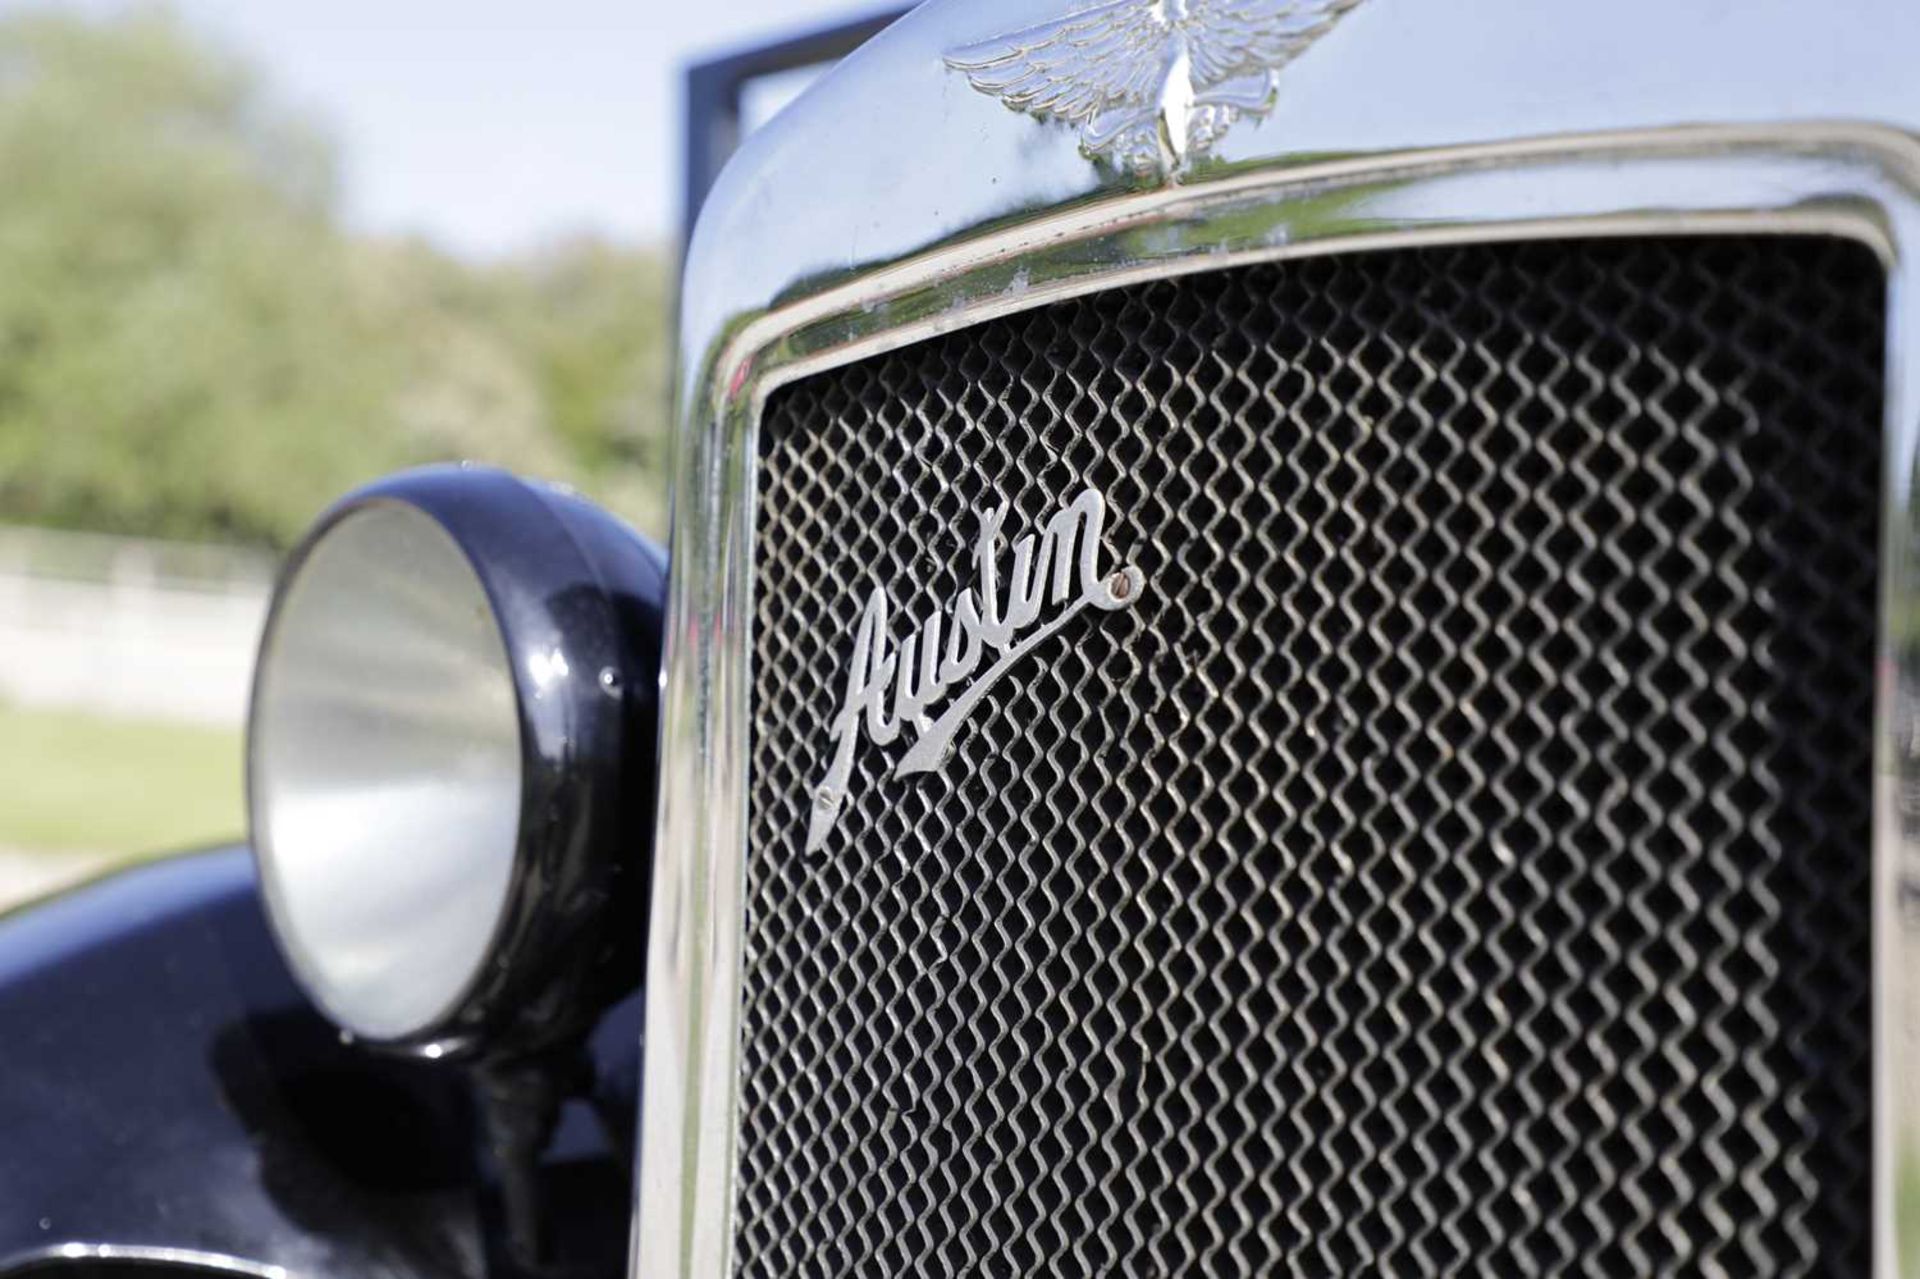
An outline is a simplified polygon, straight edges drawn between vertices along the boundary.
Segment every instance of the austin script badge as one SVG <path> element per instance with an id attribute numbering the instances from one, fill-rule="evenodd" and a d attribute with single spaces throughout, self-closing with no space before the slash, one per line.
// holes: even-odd
<path id="1" fill-rule="evenodd" d="M 1264 116 L 1274 104 L 1280 70 L 1312 46 L 1362 0 L 1112 0 L 1055 20 L 948 52 L 947 66 L 964 73 L 975 88 L 1019 111 L 1078 127 L 1084 154 L 1136 171 L 1178 180 L 1192 159 L 1209 151 L 1243 115 Z"/>
<path id="2" fill-rule="evenodd" d="M 890 603 L 885 590 L 875 585 L 857 624 L 842 702 L 830 729 L 835 743 L 825 777 L 815 791 L 806 849 L 814 853 L 825 846 L 846 802 L 856 747 L 862 732 L 877 746 L 891 745 L 907 727 L 917 738 L 892 770 L 896 779 L 927 773 L 939 767 L 960 728 L 987 693 L 1020 660 L 1089 607 L 1108 613 L 1131 607 L 1140 599 L 1147 582 L 1137 567 L 1102 569 L 1099 558 L 1107 511 L 1103 496 L 1089 487 L 1049 521 L 1037 538 L 1031 532 L 1011 544 L 1012 562 L 1003 591 L 1000 580 L 1001 530 L 1009 508 L 998 506 L 983 518 L 974 553 L 975 584 L 932 614 L 894 650 L 890 646 Z"/>

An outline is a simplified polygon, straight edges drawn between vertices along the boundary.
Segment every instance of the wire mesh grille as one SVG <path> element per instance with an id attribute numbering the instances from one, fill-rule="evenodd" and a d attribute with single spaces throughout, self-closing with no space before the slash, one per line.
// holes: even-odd
<path id="1" fill-rule="evenodd" d="M 1716 237 L 1407 250 L 1233 270 L 1114 291 L 988 323 L 794 384 L 769 403 L 762 433 L 736 1267 L 742 1276 L 1347 1274 L 1866 1275 L 1869 1251 L 1869 836 L 1885 277 L 1867 250 L 1817 238 Z M 970 584 L 979 511 L 1008 502 L 1007 537 L 1033 531 L 1088 484 L 1111 503 L 1104 561 L 1147 573 L 1137 608 L 1077 618 L 987 695 L 937 774 L 893 779 L 901 743 L 860 745 L 840 826 L 818 854 L 803 847 L 862 604 L 876 584 L 892 598 L 894 641 Z"/>

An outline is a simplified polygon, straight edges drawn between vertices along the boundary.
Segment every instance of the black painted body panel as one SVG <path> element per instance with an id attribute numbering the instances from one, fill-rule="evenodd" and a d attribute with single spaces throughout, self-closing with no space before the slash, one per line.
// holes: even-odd
<path id="1" fill-rule="evenodd" d="M 346 1044 L 295 987 L 268 932 L 248 851 L 238 848 L 184 857 L 109 877 L 45 903 L 0 917 L 0 1276 L 68 1245 L 228 1257 L 249 1267 L 279 1266 L 298 1276 L 514 1274 L 500 1239 L 497 1193 L 482 1150 L 475 1100 L 464 1068 L 442 1062 L 402 1059 Z M 556 1275 L 618 1274 L 625 1262 L 640 1004 L 636 995 L 611 1009 L 593 1035 L 579 1096 L 569 1103 L 539 1173 Z"/>

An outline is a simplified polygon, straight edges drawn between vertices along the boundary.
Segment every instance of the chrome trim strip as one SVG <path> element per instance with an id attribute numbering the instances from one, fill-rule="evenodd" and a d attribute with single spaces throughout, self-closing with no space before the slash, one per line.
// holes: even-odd
<path id="1" fill-rule="evenodd" d="M 734 323 L 726 344 L 688 366 L 712 369 L 711 392 L 689 397 L 680 427 L 662 797 L 650 954 L 640 1185 L 633 1272 L 644 1279 L 724 1279 L 731 1271 L 746 804 L 749 660 L 757 423 L 767 394 L 791 379 L 998 315 L 1146 278 L 1294 257 L 1463 241 L 1726 231 L 1848 235 L 1876 248 L 1891 275 L 1886 619 L 1911 592 L 1904 548 L 1920 406 L 1920 349 L 1903 342 L 1920 321 L 1906 247 L 1920 242 L 1920 140 L 1899 131 L 1843 126 L 1754 130 L 1690 129 L 1451 150 L 1249 173 L 1077 207 L 972 241 L 947 245 Z M 1894 828 L 1888 825 L 1899 780 L 1884 768 L 1875 782 L 1883 819 L 1874 841 L 1881 973 L 1892 970 Z M 1879 1132 L 1889 1139 L 1895 1123 L 1892 1056 L 1920 1052 L 1920 1020 L 1904 1019 L 1895 1035 L 1883 975 L 1876 1059 Z M 1896 1275 L 1892 1140 L 1878 1139 L 1879 1274 Z M 1892 680 L 1878 710 L 1880 741 L 1890 741 Z M 1898 1123 L 1920 1136 L 1920 1105 L 1904 1104 Z M 1892 637 L 1883 626 L 1882 649 L 1891 670 Z"/>
<path id="2" fill-rule="evenodd" d="M 60 1263 L 71 1263 L 74 1269 L 84 1269 L 89 1262 L 125 1262 L 177 1268 L 183 1273 L 196 1270 L 208 1275 L 226 1275 L 255 1279 L 289 1279 L 289 1271 L 283 1266 L 253 1262 L 221 1254 L 185 1248 L 127 1245 L 67 1243 L 38 1248 L 0 1260 L 0 1277 L 51 1267 L 59 1274 L 68 1268 Z"/>

